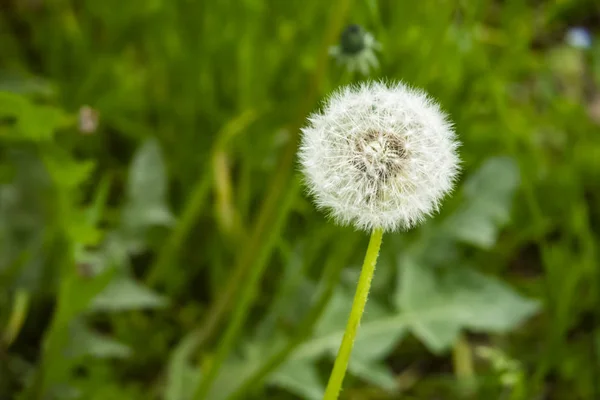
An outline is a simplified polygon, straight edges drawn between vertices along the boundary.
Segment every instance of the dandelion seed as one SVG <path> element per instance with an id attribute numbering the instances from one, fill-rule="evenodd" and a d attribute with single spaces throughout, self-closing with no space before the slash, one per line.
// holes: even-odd
<path id="1" fill-rule="evenodd" d="M 339 45 L 335 46 L 330 49 L 329 53 L 338 60 L 338 63 L 344 65 L 351 73 L 357 70 L 364 75 L 368 75 L 372 68 L 378 68 L 379 64 L 376 56 L 374 50 L 379 50 L 381 46 L 374 38 L 371 34 L 358 25 L 351 24 L 341 33 Z"/>
<path id="2" fill-rule="evenodd" d="M 388 84 L 378 82 L 345 87 L 332 95 L 326 103 L 323 112 L 313 114 L 303 131 L 300 158 L 309 191 L 314 197 L 318 207 L 326 210 L 339 223 L 352 225 L 367 232 L 377 228 L 387 231 L 411 228 L 438 209 L 440 201 L 452 189 L 459 170 L 458 143 L 450 123 L 437 104 L 421 91 L 412 89 L 401 83 Z"/>

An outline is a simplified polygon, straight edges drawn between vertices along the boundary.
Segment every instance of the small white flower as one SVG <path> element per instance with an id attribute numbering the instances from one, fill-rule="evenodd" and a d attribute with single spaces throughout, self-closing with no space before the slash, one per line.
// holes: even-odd
<path id="1" fill-rule="evenodd" d="M 451 191 L 459 171 L 458 143 L 451 125 L 437 104 L 421 91 L 410 88 L 401 83 L 391 84 L 377 82 L 345 87 L 333 94 L 326 103 L 323 112 L 310 115 L 308 125 L 304 128 L 299 156 L 310 193 L 314 196 L 318 207 L 328 210 L 331 216 L 341 224 L 351 224 L 362 230 L 381 228 L 387 231 L 410 228 L 437 210 L 442 197 Z"/>

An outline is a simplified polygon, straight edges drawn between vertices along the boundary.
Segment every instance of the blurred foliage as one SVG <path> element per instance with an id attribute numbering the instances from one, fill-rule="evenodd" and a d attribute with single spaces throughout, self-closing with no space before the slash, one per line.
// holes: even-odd
<path id="1" fill-rule="evenodd" d="M 600 258 L 600 7 L 594 0 L 532 1 L 411 1 L 379 0 L 287 1 L 267 0 L 221 1 L 6 0 L 0 6 L 0 399 L 199 399 L 203 383 L 210 389 L 207 399 L 320 399 L 343 332 L 367 239 L 364 234 L 335 226 L 316 211 L 302 191 L 295 158 L 299 127 L 324 96 L 340 85 L 363 80 L 328 56 L 346 25 L 357 22 L 379 42 L 379 67 L 370 78 L 400 79 L 429 91 L 451 115 L 463 144 L 464 173 L 456 193 L 445 201 L 442 212 L 414 231 L 386 235 L 365 319 L 360 330 L 342 397 L 346 399 L 600 399 Z M 590 33 L 590 46 L 569 44 L 565 38 L 574 26 Z"/>

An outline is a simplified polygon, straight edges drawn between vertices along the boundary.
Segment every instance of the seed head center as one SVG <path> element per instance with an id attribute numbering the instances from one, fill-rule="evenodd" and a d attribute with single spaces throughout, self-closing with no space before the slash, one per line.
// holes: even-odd
<path id="1" fill-rule="evenodd" d="M 400 138 L 388 132 L 368 131 L 357 141 L 357 151 L 358 157 L 357 168 L 372 178 L 379 180 L 385 180 L 397 174 L 402 168 L 403 162 L 406 157 L 406 151 Z"/>

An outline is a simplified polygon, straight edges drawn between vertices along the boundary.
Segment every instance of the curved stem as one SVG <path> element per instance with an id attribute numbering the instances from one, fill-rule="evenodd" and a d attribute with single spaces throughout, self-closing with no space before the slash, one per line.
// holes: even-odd
<path id="1" fill-rule="evenodd" d="M 214 358 L 200 381 L 192 399 L 196 400 L 207 399 L 213 383 L 222 365 L 234 346 L 239 333 L 246 319 L 249 309 L 258 290 L 258 285 L 268 264 L 266 259 L 261 255 L 259 261 L 250 272 L 244 286 L 240 289 L 241 293 L 232 313 L 231 319 L 219 344 Z M 280 207 L 282 211 L 278 216 L 277 220 L 273 222 L 271 226 L 274 231 L 278 232 L 283 223 L 288 210 L 300 187 L 299 182 L 294 180 Z"/>
<path id="2" fill-rule="evenodd" d="M 363 264 L 355 295 L 353 302 L 351 311 L 342 341 L 326 390 L 323 400 L 337 400 L 348 365 L 354 343 L 367 300 L 382 240 L 383 230 L 378 228 L 373 230 Z"/>
<path id="3" fill-rule="evenodd" d="M 272 250 L 270 237 L 277 237 L 279 233 L 269 228 L 269 221 L 277 217 L 276 213 L 281 213 L 277 206 L 284 196 L 289 187 L 290 176 L 293 172 L 293 167 L 299 140 L 300 130 L 321 92 L 326 76 L 328 61 L 328 47 L 334 43 L 341 29 L 352 0 L 338 0 L 331 8 L 332 12 L 315 71 L 309 84 L 308 91 L 304 97 L 305 101 L 301 104 L 298 116 L 289 129 L 291 137 L 282 155 L 276 172 L 271 180 L 267 194 L 263 201 L 258 215 L 256 227 L 249 235 L 248 245 L 244 246 L 239 263 L 225 289 L 211 306 L 206 320 L 198 330 L 203 335 L 198 339 L 199 346 L 213 336 L 233 301 L 236 293 L 246 275 L 257 263 L 257 252 L 264 252 L 267 257 Z"/>
<path id="4" fill-rule="evenodd" d="M 265 378 L 287 360 L 288 356 L 305 340 L 312 334 L 314 327 L 323 313 L 333 294 L 335 289 L 339 284 L 341 272 L 347 264 L 346 262 L 350 252 L 354 247 L 357 241 L 353 238 L 346 242 L 340 242 L 336 249 L 330 253 L 329 259 L 326 263 L 323 281 L 314 305 L 300 324 L 297 329 L 297 333 L 282 349 L 275 353 L 269 358 L 251 375 L 247 377 L 244 381 L 226 400 L 233 400 L 240 399 L 252 391 L 265 380 Z"/>
<path id="5" fill-rule="evenodd" d="M 175 227 L 160 250 L 157 258 L 147 274 L 146 283 L 150 286 L 154 286 L 165 277 L 165 273 L 174 261 L 177 261 L 177 254 L 203 209 L 205 202 L 208 197 L 211 184 L 211 180 L 205 172 L 196 183 L 186 204 L 184 210 Z"/>
<path id="6" fill-rule="evenodd" d="M 23 289 L 18 289 L 14 297 L 14 301 L 12 311 L 7 324 L 4 334 L 3 339 L 6 346 L 10 346 L 17 337 L 22 327 L 26 317 L 28 309 L 30 297 L 29 293 Z"/>

